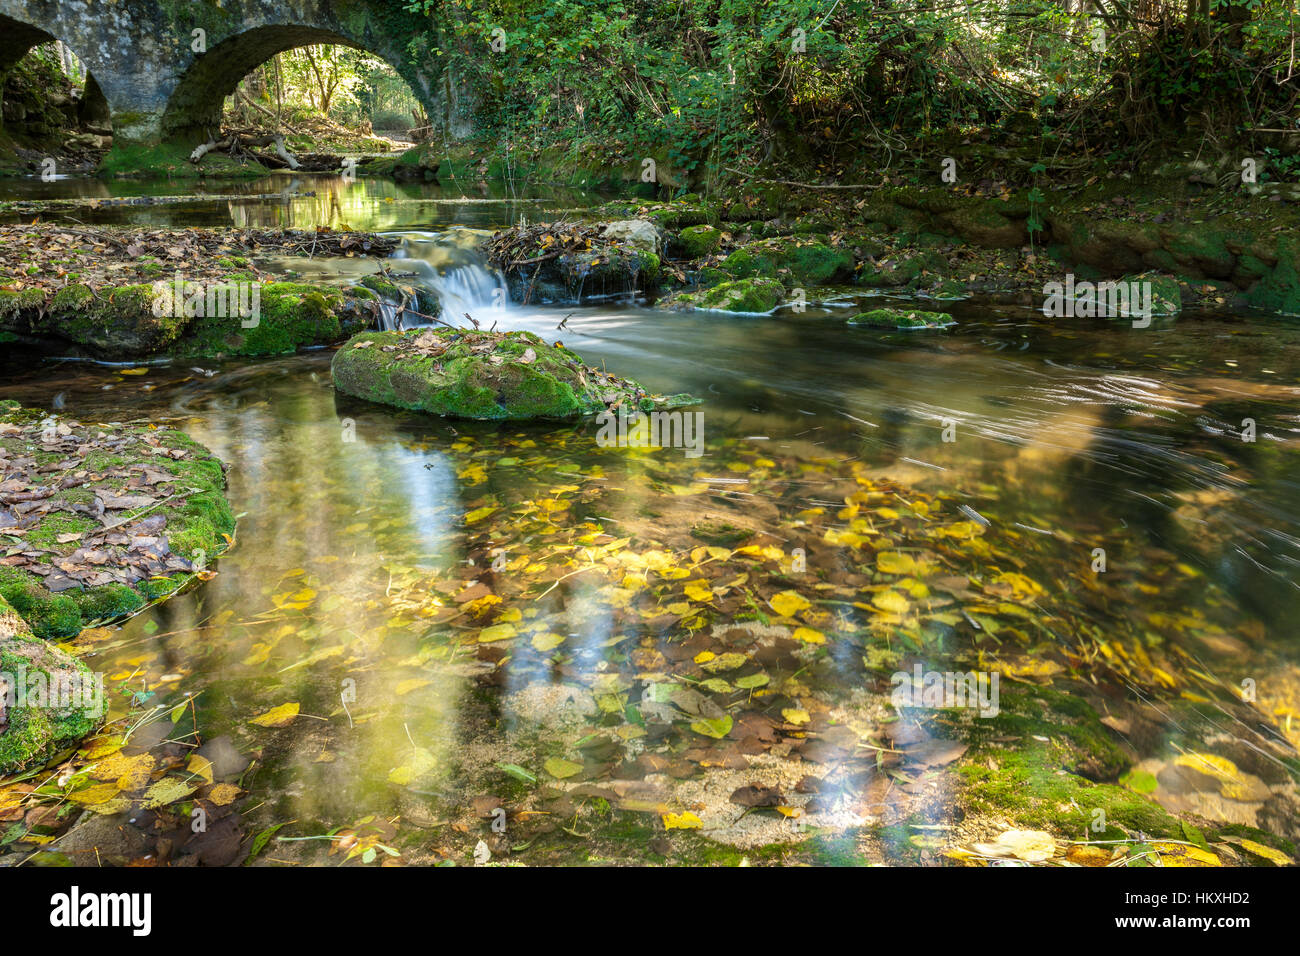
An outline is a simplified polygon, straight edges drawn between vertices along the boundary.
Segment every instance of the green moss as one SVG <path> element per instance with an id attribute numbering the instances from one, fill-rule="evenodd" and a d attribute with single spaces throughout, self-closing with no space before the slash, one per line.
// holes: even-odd
<path id="1" fill-rule="evenodd" d="M 1300 242 L 1284 238 L 1278 242 L 1278 259 L 1275 267 L 1249 289 L 1246 300 L 1253 307 L 1286 314 L 1300 314 Z"/>
<path id="2" fill-rule="evenodd" d="M 1093 839 L 1123 839 L 1139 835 L 1183 839 L 1182 823 L 1153 801 L 1117 784 L 1097 783 L 1062 769 L 1070 751 L 1031 740 L 1023 750 L 987 753 L 986 762 L 965 764 L 957 769 L 964 782 L 963 799 L 975 808 L 1010 820 L 1020 827 L 1047 828 L 1065 836 L 1088 832 Z M 1105 820 L 1105 831 L 1089 830 L 1095 821 Z M 1097 809 L 1104 813 L 1104 818 L 1094 814 Z"/>
<path id="3" fill-rule="evenodd" d="M 714 204 L 682 199 L 650 210 L 647 215 L 662 227 L 671 229 L 706 224 L 716 224 L 722 220 L 718 209 Z"/>
<path id="4" fill-rule="evenodd" d="M 734 547 L 754 535 L 754 530 L 736 526 L 724 521 L 705 522 L 694 525 L 691 530 L 691 535 L 709 544 L 730 547 Z"/>
<path id="5" fill-rule="evenodd" d="M 308 347 L 333 344 L 373 322 L 373 297 L 368 290 L 359 296 L 352 290 L 290 282 L 276 282 L 258 287 L 259 307 L 256 317 L 243 318 L 237 315 L 195 318 L 185 336 L 169 351 L 178 356 L 202 356 L 231 355 L 254 356 L 290 353 Z"/>
<path id="6" fill-rule="evenodd" d="M 127 585 L 113 583 L 94 588 L 69 592 L 70 596 L 78 608 L 83 624 L 114 620 L 127 616 L 144 607 L 145 599 L 135 590 Z"/>
<path id="7" fill-rule="evenodd" d="M 58 535 L 79 534 L 98 529 L 99 525 L 95 520 L 85 515 L 53 513 L 47 516 L 36 529 L 26 536 L 26 541 L 37 548 L 46 549 L 56 547 Z"/>
<path id="8" fill-rule="evenodd" d="M 118 357 L 149 353 L 166 348 L 177 340 L 185 326 L 185 320 L 171 315 L 156 315 L 154 309 L 156 294 L 153 284 L 135 284 L 94 292 L 83 284 L 72 284 L 58 291 L 51 299 L 44 314 L 31 318 L 30 323 L 33 333 L 57 337 L 86 347 L 97 354 Z"/>
<path id="9" fill-rule="evenodd" d="M 956 323 L 950 314 L 923 311 L 886 308 L 881 308 L 858 314 L 848 320 L 849 324 L 875 328 L 905 330 L 929 330 L 945 328 Z"/>
<path id="10" fill-rule="evenodd" d="M 137 463 L 172 471 L 175 489 L 185 493 L 156 511 L 166 519 L 163 531 L 172 553 L 204 566 L 226 548 L 226 536 L 234 533 L 235 520 L 223 493 L 225 481 L 221 464 L 203 447 L 178 430 L 134 426 L 116 434 L 141 439 L 116 455 L 93 450 L 82 458 L 91 483 L 61 492 L 50 501 L 53 506 L 88 501 L 99 488 L 116 490 L 122 479 L 104 473 Z M 40 576 L 21 568 L 0 566 L 0 595 L 25 620 L 36 637 L 54 639 L 74 636 L 90 622 L 119 619 L 140 609 L 148 601 L 164 596 L 194 579 L 192 573 L 180 571 L 163 578 L 147 579 L 132 587 L 117 582 L 50 593 Z M 79 546 L 77 541 L 59 542 L 59 536 L 99 530 L 99 523 L 83 515 L 52 511 L 24 536 L 27 542 L 49 552 L 49 562 L 65 557 Z M 33 414 L 8 404 L 0 405 L 0 420 L 33 428 Z M 146 436 L 170 449 L 187 452 L 185 458 L 157 458 L 143 440 Z"/>
<path id="11" fill-rule="evenodd" d="M 785 294 L 784 286 L 778 280 L 767 278 L 747 278 L 719 284 L 694 297 L 692 301 L 697 308 L 720 311 L 753 314 L 766 314 L 775 309 Z"/>
<path id="12" fill-rule="evenodd" d="M 13 627 L 14 617 L 4 601 L 0 599 L 0 672 L 22 681 L 29 695 L 35 686 L 74 688 L 82 696 L 77 707 L 70 701 L 46 698 L 44 705 L 23 698 L 6 711 L 6 724 L 0 732 L 0 773 L 8 773 L 45 764 L 92 732 L 102 721 L 106 710 L 102 698 L 102 688 L 86 666 L 69 655 Z"/>
<path id="13" fill-rule="evenodd" d="M 366 332 L 347 342 L 335 356 L 332 369 L 336 388 L 349 395 L 402 408 L 455 417 L 490 420 L 569 419 L 605 410 L 609 394 L 621 396 L 630 407 L 666 407 L 687 403 L 683 396 L 654 400 L 635 384 L 610 379 L 601 381 L 570 351 L 550 345 L 528 332 L 507 333 L 491 339 L 481 334 L 439 329 L 400 333 Z M 411 343 L 421 341 L 435 354 L 422 354 Z M 492 349 L 475 351 L 474 345 L 492 344 Z"/>
<path id="14" fill-rule="evenodd" d="M 385 300 L 400 303 L 402 296 L 400 288 L 396 283 L 380 274 L 365 276 L 360 283 L 362 287 L 378 294 Z"/>
<path id="15" fill-rule="evenodd" d="M 24 290 L 12 291 L 0 290 L 0 322 L 16 319 L 21 313 L 40 308 L 46 302 L 46 294 L 43 289 L 29 288 Z"/>
<path id="16" fill-rule="evenodd" d="M 75 636 L 82 628 L 80 608 L 68 594 L 51 594 L 43 585 L 37 576 L 17 568 L 0 566 L 0 595 L 28 624 L 37 637 L 54 639 Z"/>
<path id="17" fill-rule="evenodd" d="M 933 251 L 915 254 L 898 256 L 877 266 L 865 266 L 858 274 L 855 280 L 857 284 L 872 287 L 893 287 L 912 286 L 926 283 L 926 274 L 941 274 L 946 264 L 943 257 Z"/>
<path id="18" fill-rule="evenodd" d="M 803 285 L 820 285 L 848 279 L 854 270 L 854 257 L 848 249 L 830 246 L 816 237 L 805 239 L 776 238 L 748 244 L 737 249 L 727 256 L 720 267 L 736 278 L 760 276 L 776 276 L 789 283 Z"/>
<path id="19" fill-rule="evenodd" d="M 101 162 L 97 172 L 99 176 L 109 178 L 160 178 L 183 179 L 218 178 L 259 178 L 267 174 L 266 168 L 255 161 L 243 161 L 221 152 L 208 153 L 198 165 L 188 160 L 194 145 L 175 141 L 151 144 L 115 139 L 112 146 Z M 114 125 L 129 126 L 120 113 L 114 116 Z"/>
<path id="20" fill-rule="evenodd" d="M 684 258 L 693 260 L 716 253 L 720 247 L 722 235 L 721 230 L 714 226 L 705 224 L 684 228 L 677 236 L 675 244 L 680 250 Z"/>
<path id="21" fill-rule="evenodd" d="M 1150 285 L 1150 304 L 1153 315 L 1174 315 L 1182 312 L 1182 299 L 1181 290 L 1178 280 L 1174 277 L 1153 272 L 1121 277 L 1119 281 L 1123 283 L 1145 283 Z"/>

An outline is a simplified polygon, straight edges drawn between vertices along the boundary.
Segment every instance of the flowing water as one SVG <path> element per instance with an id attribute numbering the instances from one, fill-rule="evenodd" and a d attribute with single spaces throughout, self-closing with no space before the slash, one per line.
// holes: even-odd
<path id="1" fill-rule="evenodd" d="M 936 547 L 949 575 L 964 573 L 933 540 L 937 525 L 961 519 L 947 540 L 988 542 L 971 557 L 1009 574 L 999 611 L 987 596 L 916 631 L 893 605 L 830 600 L 817 629 L 827 640 L 792 650 L 778 641 L 762 669 L 785 732 L 803 721 L 851 760 L 861 749 L 831 731 L 881 717 L 859 688 L 889 689 L 888 672 L 914 659 L 970 661 L 969 624 L 992 655 L 1018 648 L 1003 684 L 1036 680 L 1022 662 L 1058 654 L 1085 684 L 1087 655 L 1128 676 L 1130 697 L 1153 700 L 1165 672 L 1183 700 L 1209 701 L 1208 677 L 1230 688 L 1252 680 L 1263 721 L 1238 735 L 1288 747 L 1300 661 L 1294 626 L 1300 608 L 1299 325 L 1274 318 L 1188 316 L 1143 331 L 1084 319 L 1048 322 L 1026 309 L 957 303 L 958 326 L 941 334 L 880 333 L 846 326 L 847 308 L 782 311 L 767 317 L 669 313 L 631 302 L 590 307 L 502 307 L 501 285 L 472 252 L 474 232 L 595 202 L 592 196 L 511 195 L 304 178 L 294 199 L 82 207 L 67 213 L 84 222 L 184 225 L 345 226 L 402 233 L 395 269 L 439 295 L 446 313 L 488 315 L 503 329 L 527 329 L 659 392 L 701 396 L 702 450 L 605 448 L 591 425 L 486 425 L 429 418 L 354 401 L 331 390 L 329 350 L 264 360 L 124 368 L 7 354 L 0 361 L 0 396 L 86 420 L 173 419 L 229 464 L 229 497 L 239 518 L 236 546 L 219 560 L 215 577 L 121 625 L 82 635 L 90 666 L 106 674 L 116 713 L 157 711 L 132 734 L 131 747 L 182 763 L 199 743 L 218 780 L 238 784 L 233 842 L 285 825 L 259 847 L 259 861 L 338 862 L 341 847 L 387 847 L 407 862 L 468 861 L 478 840 L 526 862 L 673 857 L 646 829 L 613 827 L 609 805 L 636 819 L 694 809 L 706 835 L 742 848 L 801 839 L 774 813 L 747 813 L 726 798 L 743 784 L 790 785 L 777 753 L 679 766 L 690 742 L 669 742 L 667 779 L 644 765 L 658 740 L 647 695 L 682 645 L 716 658 L 711 615 L 673 595 L 630 617 L 608 591 L 625 571 L 669 587 L 719 560 L 717 604 L 755 632 L 733 640 L 771 646 L 770 578 L 795 591 L 808 573 L 828 588 L 865 582 L 852 550 L 824 545 L 854 520 L 853 489 L 869 488 L 873 519 L 903 554 Z M 918 815 L 944 826 L 952 795 L 942 782 L 902 809 L 876 791 L 882 774 L 840 782 L 851 798 L 812 818 L 824 832 Z M 1165 723 L 1131 755 L 1157 768 L 1171 753 L 1206 749 L 1204 728 Z M 1295 832 L 1261 797 L 1250 811 L 1214 806 L 1221 816 Z M 294 266 L 304 273 L 349 282 L 369 264 L 348 260 Z M 731 569 L 738 541 L 779 550 L 767 565 Z M 739 684 L 720 700 L 742 721 L 764 702 Z M 71 858 L 91 843 L 72 832 L 38 859 Z M 64 181 L 39 191 L 90 199 L 101 184 Z M 293 721 L 269 728 L 250 721 L 288 703 L 300 707 Z M 101 843 L 123 815 L 86 814 Z M 1051 615 L 1031 626 L 1005 605 L 1044 606 Z M 914 846 L 884 842 L 877 859 L 913 859 Z M 122 860 L 168 852 L 145 842 L 119 848 Z M 717 554 L 698 553 L 739 527 L 743 534 Z M 281 179 L 243 188 L 252 195 L 281 191 Z M 199 845 L 206 862 L 226 862 L 221 846 Z M 506 834 L 491 827 L 498 805 L 511 815 Z M 591 568 L 624 561 L 611 581 Z M 1238 711 L 1218 706 L 1219 723 L 1241 721 Z M 881 635 L 881 608 L 898 633 Z M 1124 681 L 1109 689 L 1119 714 Z M 491 642 L 491 627 L 517 636 Z"/>

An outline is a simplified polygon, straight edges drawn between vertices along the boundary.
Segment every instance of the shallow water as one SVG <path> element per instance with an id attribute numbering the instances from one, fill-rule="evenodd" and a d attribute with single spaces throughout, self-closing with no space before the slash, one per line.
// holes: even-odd
<path id="1" fill-rule="evenodd" d="M 341 827 L 392 846 L 407 862 L 466 859 L 481 834 L 463 822 L 475 797 L 534 807 L 528 795 L 547 781 L 543 757 L 573 758 L 582 739 L 601 728 L 625 728 L 626 688 L 599 688 L 600 675 L 658 667 L 635 654 L 665 651 L 700 631 L 687 613 L 679 630 L 652 615 L 631 626 L 583 571 L 589 559 L 575 538 L 584 528 L 677 556 L 705 543 L 690 532 L 720 516 L 750 523 L 783 549 L 806 510 L 843 507 L 855 474 L 890 489 L 889 499 L 942 501 L 900 543 L 914 545 L 934 515 L 960 512 L 987 525 L 993 558 L 1070 607 L 1042 629 L 1070 651 L 1111 640 L 1179 652 L 1183 662 L 1233 685 L 1249 677 L 1282 740 L 1300 661 L 1293 623 L 1300 611 L 1300 482 L 1296 480 L 1300 327 L 1281 321 L 1190 316 L 1142 331 L 1087 320 L 1048 323 L 1029 311 L 975 304 L 954 304 L 959 325 L 943 334 L 883 333 L 846 326 L 844 309 L 782 311 L 769 318 L 667 313 L 631 303 L 587 308 L 510 308 L 490 316 L 505 327 L 561 340 L 597 367 L 603 366 L 663 392 L 704 398 L 702 456 L 598 447 L 591 426 L 482 426 L 393 412 L 333 393 L 327 351 L 267 360 L 150 367 L 144 375 L 70 360 L 32 364 L 24 355 L 0 358 L 0 395 L 88 421 L 172 418 L 229 464 L 229 498 L 240 516 L 237 543 L 218 563 L 216 577 L 118 627 L 93 633 L 90 666 L 106 673 L 117 704 L 196 708 L 141 727 L 133 745 L 163 751 L 167 740 L 200 741 L 227 759 L 217 777 L 238 782 L 242 837 L 296 820 L 262 859 L 310 863 L 342 860 L 325 835 Z M 366 183 L 282 203 L 118 208 L 88 221 L 357 227 L 440 233 L 454 225 L 490 228 L 574 198 L 548 196 L 546 204 L 453 198 L 435 188 Z M 827 644 L 796 668 L 808 697 L 851 698 L 861 684 L 863 611 L 846 605 L 826 620 Z M 595 845 L 578 822 L 509 839 L 493 851 L 548 863 L 641 851 L 615 837 Z M 509 595 L 501 608 L 519 608 L 520 632 L 504 665 L 472 637 L 495 618 L 447 615 L 457 592 L 473 580 Z M 576 730 L 556 688 L 594 686 L 595 714 Z M 755 814 L 719 838 L 755 847 L 777 834 Z M 543 564 L 563 549 L 574 575 L 543 575 L 533 587 L 519 556 Z M 1200 745 L 1201 731 L 1171 726 L 1138 756 L 1156 755 L 1163 745 Z M 853 564 L 808 548 L 809 571 L 831 581 Z M 249 720 L 291 701 L 302 710 L 287 727 L 256 727 Z M 688 773 L 671 809 L 695 797 L 708 834 L 718 824 Z M 926 660 L 963 652 L 946 630 Z M 527 637 L 554 633 L 565 640 L 555 654 Z M 1015 646 L 1017 629 L 999 632 L 983 616 L 984 632 Z M 534 786 L 502 767 L 517 764 L 544 782 Z M 919 811 L 943 820 L 944 793 Z M 1046 654 L 1041 635 L 1026 640 L 1025 655 Z M 1094 572 L 1097 548 L 1105 549 L 1105 577 Z M 1255 441 L 1242 440 L 1243 421 L 1254 419 Z M 646 751 L 631 733 L 624 756 Z"/>

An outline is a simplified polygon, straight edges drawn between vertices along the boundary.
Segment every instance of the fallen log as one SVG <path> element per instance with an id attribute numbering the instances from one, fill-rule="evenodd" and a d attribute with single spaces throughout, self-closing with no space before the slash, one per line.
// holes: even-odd
<path id="1" fill-rule="evenodd" d="M 283 136 L 276 134 L 258 135 L 236 132 L 230 132 L 221 140 L 212 139 L 196 148 L 189 157 L 189 161 L 196 164 L 207 154 L 215 150 L 227 150 L 232 151 L 239 149 L 252 154 L 252 149 L 274 146 L 276 153 L 289 169 L 296 170 L 300 167 L 298 161 L 287 149 L 284 144 Z"/>

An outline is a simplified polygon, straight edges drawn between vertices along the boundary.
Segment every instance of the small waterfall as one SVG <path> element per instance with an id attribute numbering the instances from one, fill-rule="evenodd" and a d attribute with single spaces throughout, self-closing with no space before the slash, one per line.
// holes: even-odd
<path id="1" fill-rule="evenodd" d="M 480 264 L 471 264 L 455 268 L 435 276 L 430 284 L 441 303 L 445 316 L 461 319 L 467 313 L 481 319 L 487 312 L 498 312 L 505 308 L 509 300 L 508 292 L 503 278 Z"/>
<path id="2" fill-rule="evenodd" d="M 490 314 L 498 317 L 509 305 L 509 294 L 504 278 L 498 273 L 487 268 L 479 249 L 483 236 L 481 231 L 456 227 L 441 233 L 410 233 L 403 236 L 402 246 L 393 254 L 394 270 L 413 274 L 415 282 L 434 294 L 440 302 L 443 321 L 458 325 L 468 325 L 464 317 L 466 313 L 483 322 Z M 409 314 L 402 318 L 403 327 L 415 327 L 424 323 Z M 392 321 L 385 313 L 381 320 Z"/>
<path id="3" fill-rule="evenodd" d="M 395 331 L 399 330 L 397 314 L 398 305 L 396 303 L 381 299 L 379 303 L 379 307 L 380 313 L 378 321 L 378 326 L 380 331 Z"/>

